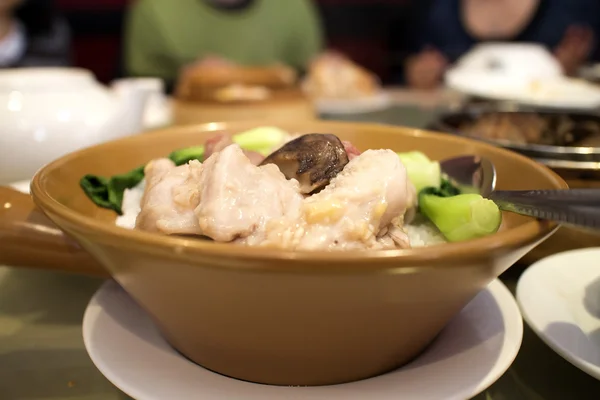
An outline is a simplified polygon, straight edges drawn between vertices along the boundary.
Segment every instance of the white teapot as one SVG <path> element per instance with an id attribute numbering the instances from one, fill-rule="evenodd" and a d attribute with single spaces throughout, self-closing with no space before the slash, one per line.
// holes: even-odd
<path id="1" fill-rule="evenodd" d="M 91 72 L 82 69 L 68 68 L 26 68 L 0 70 L 0 185 L 20 180 L 30 179 L 41 166 L 67 153 L 102 142 L 141 132 L 146 101 L 160 86 L 150 84 L 150 78 L 140 79 L 140 85 L 133 79 L 126 80 L 120 85 L 118 81 L 111 90 L 97 82 Z"/>

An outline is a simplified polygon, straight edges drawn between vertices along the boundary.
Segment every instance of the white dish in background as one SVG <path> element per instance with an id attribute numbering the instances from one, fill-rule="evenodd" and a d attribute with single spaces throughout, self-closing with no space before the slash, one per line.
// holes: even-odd
<path id="1" fill-rule="evenodd" d="M 419 358 L 402 368 L 381 376 L 347 384 L 316 387 L 283 387 L 255 384 L 226 377 L 207 370 L 193 363 L 171 348 L 161 336 L 147 314 L 113 281 L 106 282 L 92 299 L 84 315 L 83 328 L 84 343 L 91 358 L 100 371 L 116 386 L 130 396 L 140 400 L 161 399 L 194 400 L 249 399 L 370 399 L 426 399 L 463 400 L 473 397 L 494 383 L 510 366 L 517 354 L 521 344 L 523 329 L 521 316 L 513 296 L 503 284 L 495 280 L 460 312 L 436 340 Z"/>
<path id="2" fill-rule="evenodd" d="M 482 72 L 499 76 L 531 78 L 557 78 L 563 75 L 562 67 L 552 54 L 544 46 L 533 43 L 488 42 L 475 45 L 473 49 L 461 57 L 454 65 L 454 69 L 471 73 Z"/>
<path id="3" fill-rule="evenodd" d="M 457 69 L 451 69 L 446 73 L 445 82 L 449 88 L 468 95 L 502 101 L 511 101 L 524 105 L 566 109 L 578 109 L 583 110 L 596 109 L 600 107 L 600 88 L 583 80 L 562 77 L 554 78 L 538 78 L 507 76 L 480 71 L 469 71 Z"/>
<path id="4" fill-rule="evenodd" d="M 536 262 L 523 273 L 517 285 L 517 297 L 524 319 L 544 342 L 569 362 L 595 378 L 600 379 L 600 248 L 589 248 L 560 253 Z"/>
<path id="5" fill-rule="evenodd" d="M 314 99 L 314 103 L 319 113 L 328 114 L 347 114 L 366 113 L 378 111 L 386 109 L 390 107 L 392 103 L 391 98 L 387 93 L 382 91 L 373 96 L 351 99 L 338 99 L 320 98 Z"/>

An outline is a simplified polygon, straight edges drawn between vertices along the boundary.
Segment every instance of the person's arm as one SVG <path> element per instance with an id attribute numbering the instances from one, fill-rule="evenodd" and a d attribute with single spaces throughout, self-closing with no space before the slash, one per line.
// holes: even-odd
<path id="1" fill-rule="evenodd" d="M 286 59 L 281 61 L 301 71 L 306 71 L 309 63 L 323 48 L 323 32 L 320 18 L 316 9 L 312 1 L 308 0 L 293 2 L 298 5 L 295 9 L 286 11 L 288 16 L 294 18 L 290 27 L 290 45 L 286 53 Z"/>
<path id="2" fill-rule="evenodd" d="M 125 71 L 128 76 L 149 76 L 162 78 L 171 84 L 176 78 L 178 73 L 178 66 L 173 63 L 169 58 L 168 52 L 164 44 L 164 38 L 161 33 L 161 27 L 157 20 L 152 1 L 142 0 L 137 0 L 131 7 L 128 14 L 125 36 Z"/>

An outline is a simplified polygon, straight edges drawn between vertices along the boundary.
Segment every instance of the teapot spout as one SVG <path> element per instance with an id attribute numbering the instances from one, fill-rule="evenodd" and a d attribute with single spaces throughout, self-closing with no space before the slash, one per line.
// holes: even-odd
<path id="1" fill-rule="evenodd" d="M 147 112 L 151 101 L 155 99 L 159 101 L 164 97 L 164 83 L 159 78 L 126 78 L 114 81 L 111 86 L 119 101 L 121 112 L 120 124 L 123 130 L 128 134 L 134 134 L 143 131 L 146 126 Z"/>

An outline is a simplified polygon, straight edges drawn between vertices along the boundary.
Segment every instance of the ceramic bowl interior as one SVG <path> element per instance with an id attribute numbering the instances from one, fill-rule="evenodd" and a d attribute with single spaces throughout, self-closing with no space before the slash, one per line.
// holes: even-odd
<path id="1" fill-rule="evenodd" d="M 83 174 L 111 175 L 123 173 L 179 148 L 201 144 L 216 131 L 225 129 L 234 133 L 258 126 L 274 125 L 293 133 L 332 133 L 362 149 L 390 148 L 396 151 L 420 150 L 434 160 L 475 153 L 489 158 L 497 165 L 499 189 L 541 189 L 566 187 L 565 182 L 548 169 L 520 155 L 480 142 L 451 135 L 436 134 L 407 128 L 332 122 L 276 122 L 260 121 L 178 127 L 152 132 L 89 148 L 63 157 L 40 170 L 33 180 L 32 191 L 35 202 L 54 222 L 100 262 L 137 302 L 147 310 L 169 342 L 182 353 L 198 364 L 226 375 L 255 382 L 286 385 L 317 385 L 347 382 L 383 373 L 408 362 L 422 351 L 454 316 L 487 284 L 554 231 L 556 225 L 505 213 L 500 233 L 470 242 L 438 245 L 427 249 L 351 252 L 296 252 L 258 249 L 194 239 L 169 237 L 119 228 L 114 225 L 115 213 L 95 207 L 78 186 Z"/>

